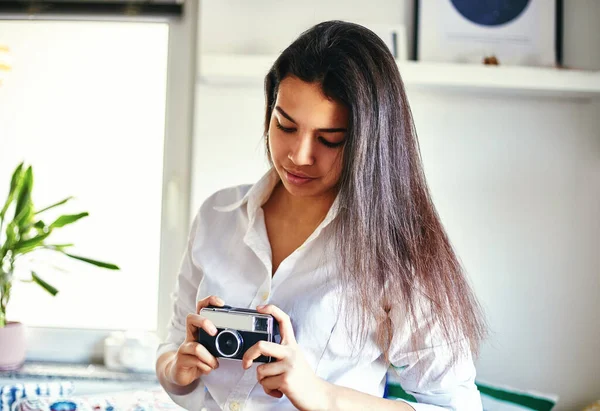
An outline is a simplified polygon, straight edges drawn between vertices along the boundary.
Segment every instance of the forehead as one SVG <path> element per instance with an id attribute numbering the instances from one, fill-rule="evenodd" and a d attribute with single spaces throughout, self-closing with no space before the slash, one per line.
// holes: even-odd
<path id="1" fill-rule="evenodd" d="M 305 82 L 293 76 L 287 76 L 280 83 L 277 96 L 276 105 L 282 109 L 298 123 L 319 128 L 346 126 L 348 118 L 348 110 L 345 105 L 325 95 L 320 84 L 316 82 L 311 83 Z"/>

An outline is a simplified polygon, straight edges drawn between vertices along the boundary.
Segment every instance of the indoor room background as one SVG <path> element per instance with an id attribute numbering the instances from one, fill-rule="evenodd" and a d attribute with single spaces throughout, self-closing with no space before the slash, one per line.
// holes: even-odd
<path id="1" fill-rule="evenodd" d="M 191 219 L 207 196 L 223 187 L 256 181 L 268 168 L 263 141 L 264 103 L 263 78 L 269 63 L 301 32 L 321 20 L 340 19 L 364 24 L 405 25 L 408 57 L 413 57 L 414 2 L 410 0 L 303 0 L 204 0 L 197 3 L 193 38 L 171 31 L 159 23 L 130 33 L 125 23 L 115 23 L 106 37 L 92 23 L 78 22 L 86 48 L 66 22 L 43 23 L 0 20 L 0 41 L 17 43 L 26 33 L 31 44 L 51 44 L 44 52 L 57 62 L 36 77 L 42 80 L 28 88 L 10 88 L 26 75 L 15 60 L 10 76 L 0 88 L 0 202 L 8 189 L 10 173 L 24 159 L 41 173 L 36 179 L 40 205 L 72 195 L 82 198 L 72 209 L 90 209 L 90 220 L 68 234 L 89 255 L 120 263 L 121 273 L 88 272 L 79 278 L 56 272 L 56 281 L 70 298 L 61 300 L 19 284 L 14 296 L 16 316 L 39 330 L 85 328 L 96 330 L 133 329 L 163 335 L 170 308 L 168 301 Z M 577 410 L 600 398 L 600 94 L 526 93 L 480 88 L 407 85 L 408 98 L 414 116 L 425 172 L 435 205 L 486 314 L 491 332 L 476 363 L 479 380 L 559 395 L 557 410 Z M 584 69 L 600 70 L 600 2 L 595 0 L 568 0 L 564 2 L 563 65 Z M 174 131 L 191 136 L 189 148 L 163 146 L 164 130 Z M 56 339 L 31 354 L 35 360 L 61 360 Z M 189 166 L 180 177 L 168 179 L 169 170 L 176 162 Z M 70 314 L 78 304 L 93 306 L 83 319 Z M 186 57 L 168 56 L 169 40 L 183 39 L 175 49 Z M 223 72 L 220 65 L 226 62 L 252 61 L 248 71 L 238 64 Z M 79 67 L 95 75 L 74 78 L 68 67 Z M 89 348 L 98 356 L 99 344 L 91 337 Z M 80 93 L 98 96 L 81 105 Z M 167 97 L 167 87 L 175 85 L 179 93 Z M 177 76 L 191 79 L 185 86 L 177 85 Z M 42 101 L 36 98 L 39 89 L 47 91 Z M 131 289 L 137 294 L 132 305 Z"/>

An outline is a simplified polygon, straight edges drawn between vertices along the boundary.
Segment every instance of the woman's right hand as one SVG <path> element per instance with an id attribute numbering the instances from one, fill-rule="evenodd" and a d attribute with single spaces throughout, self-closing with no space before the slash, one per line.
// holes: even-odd
<path id="1" fill-rule="evenodd" d="M 186 339 L 180 346 L 176 354 L 167 368 L 166 372 L 168 380 L 177 385 L 182 386 L 186 386 L 192 383 L 202 376 L 208 374 L 219 366 L 217 359 L 209 353 L 207 349 L 197 342 L 198 329 L 201 328 L 212 336 L 216 335 L 217 329 L 211 321 L 199 315 L 200 310 L 210 305 L 219 306 L 224 306 L 224 301 L 215 296 L 210 296 L 201 300 L 197 303 L 196 314 L 189 314 L 186 319 Z"/>

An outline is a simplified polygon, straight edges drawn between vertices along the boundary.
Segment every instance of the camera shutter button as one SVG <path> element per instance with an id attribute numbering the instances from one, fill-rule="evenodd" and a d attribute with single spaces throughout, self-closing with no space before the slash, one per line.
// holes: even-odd
<path id="1" fill-rule="evenodd" d="M 229 404 L 229 407 L 231 411 L 238 411 L 240 410 L 240 406 L 239 402 L 235 401 Z"/>

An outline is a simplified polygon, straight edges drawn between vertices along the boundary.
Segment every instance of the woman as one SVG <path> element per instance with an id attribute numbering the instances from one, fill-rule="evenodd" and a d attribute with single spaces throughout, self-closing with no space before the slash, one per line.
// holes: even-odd
<path id="1" fill-rule="evenodd" d="M 195 218 L 177 284 L 174 309 L 167 340 L 159 349 L 157 364 L 158 379 L 174 400 L 188 409 L 229 410 L 329 410 L 411 410 L 448 409 L 464 411 L 481 410 L 480 396 L 474 384 L 475 371 L 471 354 L 476 351 L 485 331 L 482 315 L 432 203 L 424 177 L 412 117 L 397 66 L 385 44 L 366 27 L 332 20 L 307 30 L 282 53 L 266 76 L 265 140 L 272 170 L 253 186 L 234 187 L 217 192 L 204 203 Z M 242 361 L 216 360 L 196 339 L 199 327 L 215 336 L 215 325 L 197 313 L 209 304 L 251 308 L 273 315 L 280 324 L 282 343 L 259 343 L 247 350 Z M 418 403 L 382 399 L 386 371 L 393 366 L 404 389 L 416 398 Z M 260 366 L 253 361 L 261 355 L 272 356 L 278 361 Z"/>

